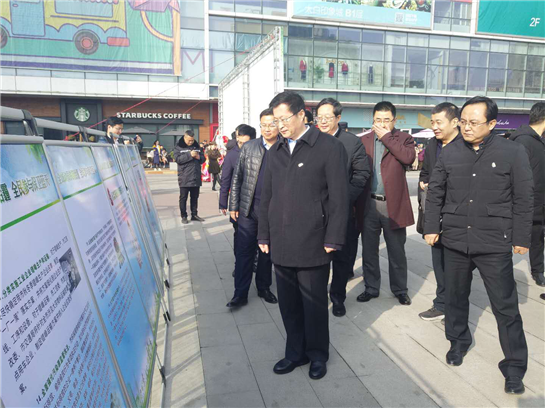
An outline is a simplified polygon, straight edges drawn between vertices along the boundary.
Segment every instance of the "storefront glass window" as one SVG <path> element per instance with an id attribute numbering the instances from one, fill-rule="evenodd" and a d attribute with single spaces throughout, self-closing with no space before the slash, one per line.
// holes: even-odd
<path id="1" fill-rule="evenodd" d="M 292 55 L 306 55 L 310 56 L 313 52 L 313 41 L 304 39 L 294 39 L 290 37 L 288 38 L 289 46 L 289 53 Z"/>
<path id="2" fill-rule="evenodd" d="M 407 62 L 411 63 L 422 64 L 426 64 L 426 60 L 427 58 L 426 56 L 427 52 L 425 48 L 423 49 L 419 48 L 409 47 L 407 50 Z"/>
<path id="3" fill-rule="evenodd" d="M 384 45 L 380 44 L 363 44 L 362 47 L 362 52 L 363 58 L 370 60 L 379 61 L 384 61 Z"/>
<path id="4" fill-rule="evenodd" d="M 351 58 L 360 59 L 361 57 L 361 43 L 356 43 L 340 42 L 339 45 L 339 55 L 338 53 L 339 58 Z"/>
<path id="5" fill-rule="evenodd" d="M 445 93 L 447 89 L 447 73 L 448 68 L 443 66 L 433 66 L 429 65 L 427 72 L 427 88 L 428 92 L 435 93 Z"/>
<path id="6" fill-rule="evenodd" d="M 236 33 L 236 45 L 235 49 L 238 53 L 242 51 L 247 53 L 251 51 L 257 44 L 259 44 L 262 39 L 262 35 L 246 34 L 240 34 Z"/>
<path id="7" fill-rule="evenodd" d="M 375 61 L 362 61 L 362 73 L 361 90 L 382 90 L 383 85 L 384 71 L 384 63 Z"/>
<path id="8" fill-rule="evenodd" d="M 320 41 L 316 40 L 314 42 L 314 55 L 318 57 L 337 57 L 337 42 Z"/>
<path id="9" fill-rule="evenodd" d="M 487 70 L 482 68 L 470 68 L 469 71 L 468 87 L 468 91 L 473 92 L 486 92 L 486 78 Z"/>
<path id="10" fill-rule="evenodd" d="M 314 86 L 316 88 L 337 88 L 337 78 L 338 74 L 337 69 L 337 60 L 332 58 L 314 58 L 313 63 L 314 63 L 313 70 L 314 76 L 313 74 Z"/>
<path id="11" fill-rule="evenodd" d="M 265 15 L 282 16 L 286 16 L 287 12 L 287 1 L 283 0 L 263 0 L 263 14 Z"/>
<path id="12" fill-rule="evenodd" d="M 237 12 L 244 13 L 261 14 L 261 0 L 235 0 L 235 11 Z"/>
<path id="13" fill-rule="evenodd" d="M 506 73 L 504 69 L 489 69 L 488 76 L 488 92 L 495 93 L 505 93 L 505 75 Z M 495 66 L 492 63 L 491 66 Z"/>
<path id="14" fill-rule="evenodd" d="M 529 94 L 538 95 L 541 93 L 541 86 L 543 73 L 541 71 L 537 72 L 530 71 L 526 72 L 525 85 L 525 95 Z"/>
<path id="15" fill-rule="evenodd" d="M 406 80 L 407 93 L 412 91 L 417 92 L 425 90 L 426 84 L 425 85 L 426 75 L 426 65 L 414 64 L 407 64 L 406 71 Z"/>
<path id="16" fill-rule="evenodd" d="M 384 31 L 368 30 L 363 30 L 362 33 L 362 41 L 368 43 L 373 43 L 380 44 L 384 43 L 384 39 L 385 35 Z"/>
<path id="17" fill-rule="evenodd" d="M 490 54 L 490 59 L 489 66 L 495 68 L 506 68 L 507 60 L 507 54 L 491 53 Z"/>
<path id="18" fill-rule="evenodd" d="M 400 46 L 398 46 L 386 45 L 385 50 L 385 60 L 387 61 L 398 62 L 405 62 L 405 57 L 406 47 Z"/>
<path id="19" fill-rule="evenodd" d="M 261 21 L 257 20 L 249 19 L 235 19 L 235 28 L 237 33 L 261 34 Z"/>
<path id="20" fill-rule="evenodd" d="M 179 80 L 180 82 L 191 83 L 205 83 L 205 58 L 204 49 L 186 49 L 182 48 L 181 54 L 182 62 L 182 74 Z"/>
<path id="21" fill-rule="evenodd" d="M 484 52 L 471 51 L 470 54 L 470 66 L 473 67 L 477 67 L 486 68 L 488 64 L 487 65 L 488 59 L 488 53 Z"/>
<path id="22" fill-rule="evenodd" d="M 507 70 L 507 96 L 521 96 L 523 91 L 524 77 L 524 71 Z"/>
<path id="23" fill-rule="evenodd" d="M 234 33 L 226 32 L 220 32 L 210 31 L 209 36 L 210 45 L 210 49 L 215 50 L 213 49 L 220 50 L 234 50 L 234 40 L 235 36 Z"/>
<path id="24" fill-rule="evenodd" d="M 209 10 L 226 11 L 234 11 L 234 0 L 209 0 Z"/>
<path id="25" fill-rule="evenodd" d="M 214 51 L 210 51 L 210 83 L 214 84 L 218 84 L 234 67 L 234 52 Z"/>
<path id="26" fill-rule="evenodd" d="M 359 60 L 343 60 L 339 59 L 337 68 L 338 76 L 338 89 L 349 89 L 360 90 L 360 68 L 361 64 Z"/>
<path id="27" fill-rule="evenodd" d="M 234 32 L 235 26 L 234 18 L 229 17 L 209 16 L 209 30 L 221 31 Z"/>
<path id="28" fill-rule="evenodd" d="M 384 87 L 384 91 L 402 91 L 404 87 L 405 79 L 405 64 L 399 63 L 386 63 L 384 69 L 385 82 Z"/>
<path id="29" fill-rule="evenodd" d="M 458 94 L 464 93 L 466 89 L 467 68 L 461 67 L 450 67 L 448 73 L 448 91 Z"/>
<path id="30" fill-rule="evenodd" d="M 200 30 L 181 29 L 181 48 L 204 48 L 204 31 Z"/>
<path id="31" fill-rule="evenodd" d="M 288 70 L 287 74 L 288 78 L 288 85 L 291 87 L 295 87 L 312 88 L 312 69 L 313 65 L 312 61 L 312 57 L 304 56 L 288 56 Z"/>
<path id="32" fill-rule="evenodd" d="M 344 41 L 356 42 L 360 42 L 361 40 L 361 30 L 357 29 L 341 28 L 339 28 L 339 40 Z"/>
<path id="33" fill-rule="evenodd" d="M 197 29 L 204 30 L 204 0 L 191 0 L 189 1 L 184 1 L 180 2 L 180 17 L 181 28 Z"/>

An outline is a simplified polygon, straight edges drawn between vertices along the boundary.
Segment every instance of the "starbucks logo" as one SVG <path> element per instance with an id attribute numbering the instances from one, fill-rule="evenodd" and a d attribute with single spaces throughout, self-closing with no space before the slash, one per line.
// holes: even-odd
<path id="1" fill-rule="evenodd" d="M 81 108 L 76 109 L 74 113 L 74 117 L 77 118 L 75 119 L 81 122 L 85 122 L 90 118 L 90 114 L 89 110 L 83 107 L 79 107 Z"/>

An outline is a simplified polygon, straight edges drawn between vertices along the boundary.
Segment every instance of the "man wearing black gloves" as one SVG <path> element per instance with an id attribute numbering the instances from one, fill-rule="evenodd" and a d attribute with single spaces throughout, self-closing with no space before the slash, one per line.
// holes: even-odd
<path id="1" fill-rule="evenodd" d="M 533 173 L 534 189 L 534 207 L 531 243 L 529 254 L 531 269 L 531 275 L 538 286 L 545 286 L 544 267 L 544 232 L 545 210 L 545 142 L 542 137 L 545 133 L 545 102 L 538 102 L 531 108 L 529 125 L 522 126 L 510 136 L 510 140 L 520 143 L 525 146 Z"/>
<path id="2" fill-rule="evenodd" d="M 247 305 L 248 294 L 252 278 L 252 274 L 257 245 L 258 218 L 264 175 L 266 167 L 268 151 L 278 141 L 278 130 L 275 124 L 272 110 L 268 109 L 260 113 L 260 125 L 262 138 L 251 140 L 242 147 L 239 159 L 234 170 L 229 203 L 229 208 L 232 219 L 238 222 L 237 244 L 235 248 L 236 261 L 235 266 L 235 294 L 226 307 L 237 307 Z M 277 303 L 276 296 L 269 290 L 272 283 L 272 266 L 270 255 L 259 250 L 256 274 L 256 284 L 259 296 L 269 303 Z"/>
<path id="3" fill-rule="evenodd" d="M 434 107 L 431 116 L 431 126 L 434 133 L 435 137 L 431 139 L 426 148 L 422 169 L 419 179 L 419 216 L 417 224 L 417 232 L 423 233 L 425 201 L 428 185 L 436 163 L 441 152 L 447 145 L 455 140 L 462 138 L 458 127 L 459 117 L 459 110 L 457 106 L 448 102 L 444 102 Z M 436 295 L 431 308 L 419 314 L 419 317 L 427 321 L 438 320 L 444 318 L 445 301 L 444 272 L 444 248 L 438 241 L 431 249 L 432 263 L 437 285 L 436 291 Z"/>
<path id="4" fill-rule="evenodd" d="M 274 373 L 285 374 L 311 361 L 309 375 L 311 379 L 319 379 L 327 374 L 326 363 L 329 357 L 328 297 L 327 290 L 331 252 L 341 249 L 345 242 L 349 208 L 347 166 L 348 157 L 344 146 L 337 139 L 304 124 L 305 106 L 301 96 L 293 92 L 284 92 L 277 95 L 270 103 L 276 124 L 283 137 L 269 150 L 260 207 L 258 238 L 260 249 L 266 253 L 270 251 L 276 274 L 279 306 L 287 336 L 285 357 L 274 366 Z"/>
<path id="5" fill-rule="evenodd" d="M 495 102 L 486 97 L 474 97 L 467 101 L 462 108 L 460 124 L 463 139 L 449 144 L 439 157 L 429 184 L 424 231 L 427 243 L 432 246 L 438 241 L 440 233 L 444 248 L 445 268 L 445 332 L 451 346 L 446 356 L 447 364 L 460 366 L 473 340 L 468 324 L 469 300 L 473 269 L 478 269 L 484 282 L 498 326 L 500 342 L 505 358 L 498 365 L 505 378 L 505 393 L 520 394 L 524 392 L 523 378 L 527 369 L 528 351 L 518 304 L 518 296 L 514 279 L 512 253 L 525 254 L 530 246 L 533 210 L 533 188 L 532 173 L 527 155 L 523 146 L 492 134 L 498 114 L 498 108 Z"/>
<path id="6" fill-rule="evenodd" d="M 349 219 L 347 227 L 347 235 L 345 244 L 342 250 L 333 252 L 333 275 L 330 290 L 330 298 L 333 305 L 332 310 L 333 315 L 340 317 L 346 314 L 344 303 L 346 296 L 346 287 L 348 280 L 353 274 L 353 269 L 357 254 L 359 232 L 356 227 L 354 207 L 357 199 L 363 191 L 371 173 L 370 165 L 365 150 L 364 146 L 357 136 L 340 129 L 339 124 L 343 108 L 339 102 L 332 98 L 324 98 L 317 106 L 317 115 L 316 122 L 320 130 L 337 138 L 344 146 L 348 155 L 347 163 L 349 186 Z"/>

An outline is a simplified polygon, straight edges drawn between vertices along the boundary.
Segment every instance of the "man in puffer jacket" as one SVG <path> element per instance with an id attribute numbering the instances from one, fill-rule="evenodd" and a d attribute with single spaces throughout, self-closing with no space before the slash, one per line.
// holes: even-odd
<path id="1" fill-rule="evenodd" d="M 179 202 L 182 220 L 183 225 L 188 223 L 187 202 L 188 196 L 191 195 L 190 201 L 191 213 L 191 221 L 204 221 L 204 219 L 198 216 L 198 199 L 202 183 L 201 176 L 201 167 L 205 160 L 204 153 L 200 147 L 195 142 L 193 131 L 189 130 L 185 132 L 184 137 L 180 139 L 174 151 L 174 158 L 178 166 L 178 181 L 180 189 L 180 197 Z"/>
<path id="2" fill-rule="evenodd" d="M 530 112 L 530 124 L 522 126 L 518 129 L 510 136 L 510 140 L 520 143 L 525 146 L 530 162 L 533 174 L 534 188 L 533 223 L 532 228 L 531 243 L 529 254 L 531 269 L 531 275 L 538 286 L 545 286 L 544 267 L 544 232 L 545 210 L 545 142 L 542 137 L 545 133 L 545 102 L 539 102 L 534 105 Z"/>
<path id="3" fill-rule="evenodd" d="M 233 174 L 229 207 L 231 218 L 238 221 L 238 239 L 235 251 L 236 258 L 235 271 L 235 290 L 233 298 L 226 306 L 231 307 L 238 307 L 247 304 L 247 298 L 252 279 L 252 273 L 257 246 L 258 217 L 263 179 L 266 166 L 268 149 L 278 141 L 278 128 L 273 124 L 274 119 L 272 110 L 268 109 L 260 113 L 260 125 L 262 138 L 251 140 L 242 147 L 240 156 Z M 258 256 L 256 274 L 256 284 L 259 296 L 269 303 L 277 303 L 277 299 L 270 289 L 272 282 L 272 264 L 270 255 L 259 251 Z"/>

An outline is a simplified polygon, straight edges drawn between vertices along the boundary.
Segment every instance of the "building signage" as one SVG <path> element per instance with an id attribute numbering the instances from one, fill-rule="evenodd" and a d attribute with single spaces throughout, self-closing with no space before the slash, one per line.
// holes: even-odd
<path id="1" fill-rule="evenodd" d="M 499 114 L 497 120 L 496 129 L 516 129 L 523 125 L 528 125 L 529 121 L 529 115 L 513 114 Z"/>
<path id="2" fill-rule="evenodd" d="M 293 15 L 299 17 L 305 17 L 373 24 L 383 24 L 407 27 L 431 28 L 431 0 L 388 0 L 384 1 L 372 0 L 351 1 L 347 4 L 338 0 L 315 0 L 313 1 L 301 1 L 293 2 Z"/>
<path id="3" fill-rule="evenodd" d="M 74 112 L 74 117 L 80 122 L 85 122 L 89 120 L 90 116 L 90 111 L 87 109 L 83 107 L 79 107 L 81 108 L 77 108 Z"/>
<path id="4" fill-rule="evenodd" d="M 545 1 L 541 0 L 503 0 L 500 7 L 498 1 L 494 0 L 480 0 L 479 6 L 478 23 L 477 32 L 498 34 L 545 38 Z"/>
<path id="5" fill-rule="evenodd" d="M 136 112 L 118 112 L 116 117 L 123 119 L 185 119 L 190 120 L 192 118 L 190 113 L 166 113 Z"/>

